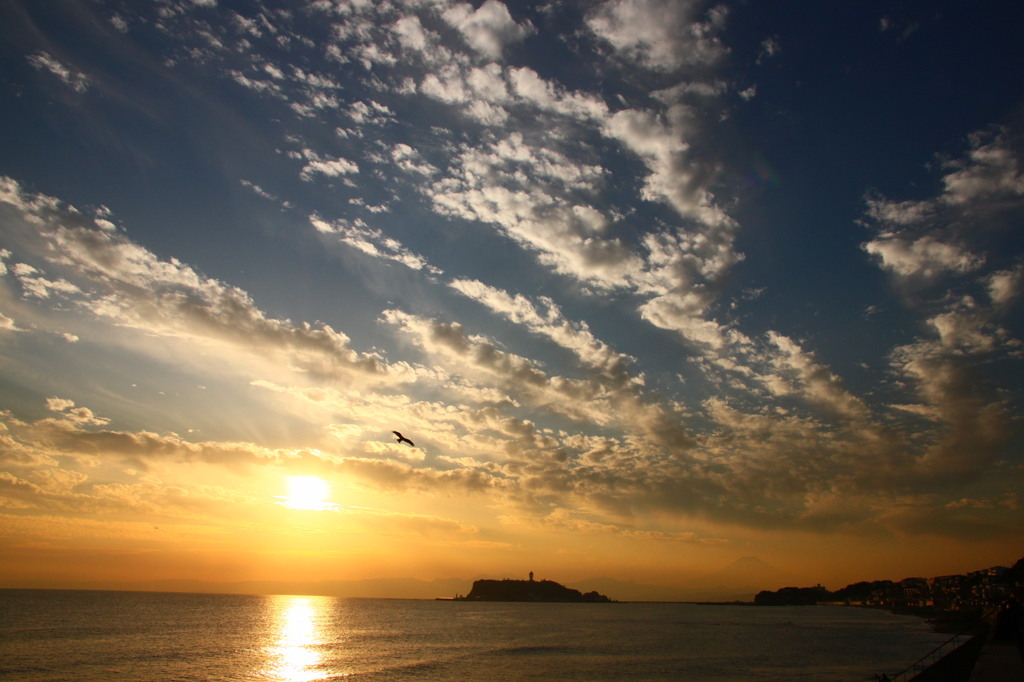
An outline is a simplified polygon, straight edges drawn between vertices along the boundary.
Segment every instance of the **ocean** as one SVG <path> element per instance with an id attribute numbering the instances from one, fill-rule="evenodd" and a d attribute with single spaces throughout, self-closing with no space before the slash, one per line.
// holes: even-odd
<path id="1" fill-rule="evenodd" d="M 558 604 L 438 601 L 51 590 L 0 590 L 0 680 L 100 682 L 112 681 L 257 680 L 297 682 L 324 680 L 672 680 L 733 682 L 812 680 L 834 682 L 874 680 L 875 673 L 900 671 L 945 639 L 920 619 L 876 610 L 835 606 L 797 607 L 714 606 L 662 603 Z"/>

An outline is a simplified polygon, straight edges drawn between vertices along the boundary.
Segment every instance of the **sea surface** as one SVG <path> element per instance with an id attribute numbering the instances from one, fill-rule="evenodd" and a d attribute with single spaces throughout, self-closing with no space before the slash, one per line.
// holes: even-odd
<path id="1" fill-rule="evenodd" d="M 92 682 L 118 680 L 267 680 L 291 682 L 322 680 L 675 680 L 729 682 L 814 680 L 833 682 L 873 680 L 876 672 L 899 672 L 945 639 L 917 618 L 876 610 L 836 606 L 796 607 L 711 606 L 663 603 L 564 604 L 491 603 L 286 596 L 256 596 L 53 590 L 0 590 L 0 680 Z"/>

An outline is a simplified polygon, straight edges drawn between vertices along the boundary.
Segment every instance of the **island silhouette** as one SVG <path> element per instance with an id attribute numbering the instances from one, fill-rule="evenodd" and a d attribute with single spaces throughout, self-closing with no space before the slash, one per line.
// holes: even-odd
<path id="1" fill-rule="evenodd" d="M 482 579 L 474 581 L 471 591 L 465 596 L 458 596 L 454 600 L 465 601 L 533 602 L 598 603 L 612 603 L 610 598 L 595 591 L 584 593 L 551 580 L 535 580 L 532 571 L 528 580 L 508 579 Z"/>

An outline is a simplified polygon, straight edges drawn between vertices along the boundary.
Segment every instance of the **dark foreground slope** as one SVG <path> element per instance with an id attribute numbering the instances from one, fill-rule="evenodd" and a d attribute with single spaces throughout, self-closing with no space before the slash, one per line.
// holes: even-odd
<path id="1" fill-rule="evenodd" d="M 579 602 L 606 603 L 611 601 L 609 598 L 595 591 L 584 594 L 579 591 L 549 580 L 532 581 L 522 580 L 485 580 L 475 580 L 471 592 L 463 599 L 479 601 L 538 602 Z"/>

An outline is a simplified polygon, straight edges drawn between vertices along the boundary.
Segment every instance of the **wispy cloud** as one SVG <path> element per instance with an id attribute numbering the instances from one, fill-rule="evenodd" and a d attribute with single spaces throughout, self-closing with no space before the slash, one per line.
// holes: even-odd
<path id="1" fill-rule="evenodd" d="M 386 236 L 382 231 L 370 229 L 360 218 L 351 223 L 341 220 L 329 223 L 315 215 L 310 217 L 310 221 L 318 232 L 328 235 L 335 235 L 342 242 L 370 256 L 396 261 L 414 270 L 421 270 L 437 275 L 443 274 L 441 270 L 431 265 L 422 257 L 412 253 L 393 238 Z"/>
<path id="2" fill-rule="evenodd" d="M 326 325 L 296 324 L 264 315 L 245 292 L 205 276 L 177 260 L 163 260 L 121 234 L 91 225 L 72 207 L 62 205 L 57 199 L 23 192 L 14 180 L 5 179 L 8 201 L 22 210 L 23 226 L 34 251 L 78 281 L 76 285 L 64 279 L 42 281 L 31 266 L 21 266 L 22 282 L 28 282 L 27 293 L 44 298 L 55 289 L 72 296 L 74 304 L 114 324 L 168 337 L 201 340 L 239 350 L 246 347 L 251 353 L 275 355 L 300 371 L 319 373 L 353 372 L 370 375 L 381 372 L 375 356 L 354 352 L 348 345 L 348 337 Z"/>
<path id="3" fill-rule="evenodd" d="M 65 64 L 44 50 L 26 56 L 29 63 L 38 70 L 48 72 L 60 80 L 75 92 L 80 94 L 86 92 L 90 85 L 90 80 L 87 75 Z"/>

